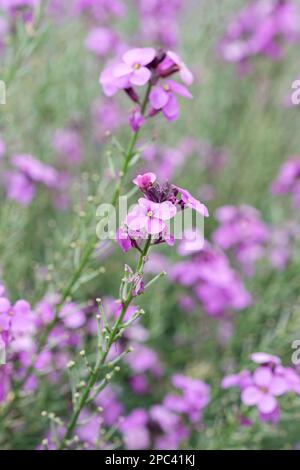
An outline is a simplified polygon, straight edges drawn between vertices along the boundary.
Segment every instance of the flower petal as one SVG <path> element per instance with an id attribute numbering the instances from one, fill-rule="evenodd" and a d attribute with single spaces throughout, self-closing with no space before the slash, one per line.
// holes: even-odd
<path id="1" fill-rule="evenodd" d="M 259 411 L 261 411 L 263 413 L 269 413 L 273 412 L 276 408 L 277 406 L 277 402 L 275 398 L 272 395 L 268 394 L 263 394 L 263 396 L 259 402 L 257 404 Z"/>
<path id="2" fill-rule="evenodd" d="M 164 106 L 163 111 L 164 116 L 170 121 L 176 120 L 178 118 L 179 114 L 179 105 L 177 100 L 175 96 L 171 95 L 169 95 L 169 99 L 166 105 Z"/>
<path id="3" fill-rule="evenodd" d="M 272 371 L 267 367 L 258 367 L 260 368 L 256 369 L 253 375 L 253 380 L 256 385 L 260 387 L 269 387 L 273 377 Z"/>
<path id="4" fill-rule="evenodd" d="M 151 74 L 150 70 L 145 67 L 142 67 L 137 70 L 134 71 L 130 77 L 130 82 L 134 85 L 138 86 L 142 86 L 146 84 L 149 80 L 151 76 Z"/>
<path id="5" fill-rule="evenodd" d="M 126 64 L 122 63 L 118 63 L 120 64 L 116 64 L 113 68 L 113 74 L 115 78 L 120 78 L 128 75 L 132 73 L 132 68 Z"/>
<path id="6" fill-rule="evenodd" d="M 193 97 L 192 95 L 186 87 L 172 80 L 169 80 L 165 82 L 167 83 L 167 84 L 173 92 L 179 95 L 188 99 L 192 99 Z"/>
<path id="7" fill-rule="evenodd" d="M 150 218 L 149 216 L 147 219 L 147 223 L 146 228 L 147 232 L 152 235 L 155 235 L 160 233 L 165 229 L 166 225 L 162 220 L 154 217 Z"/>
<path id="8" fill-rule="evenodd" d="M 149 99 L 152 107 L 157 110 L 162 109 L 168 102 L 169 98 L 169 94 L 160 86 L 154 86 L 150 93 Z"/>
<path id="9" fill-rule="evenodd" d="M 146 65 L 150 63 L 154 59 L 156 54 L 155 49 L 151 48 L 135 48 L 126 52 L 122 57 L 123 61 L 127 64 L 131 66 L 135 64 L 136 63 L 142 65 Z"/>
<path id="10" fill-rule="evenodd" d="M 258 388 L 254 386 L 249 386 L 242 391 L 241 398 L 242 402 L 247 405 L 251 406 L 255 405 L 259 403 L 262 397 L 262 394 Z"/>
<path id="11" fill-rule="evenodd" d="M 155 216 L 156 217 L 163 220 L 168 220 L 172 218 L 176 215 L 177 210 L 174 204 L 173 204 L 169 201 L 165 201 L 165 202 L 158 204 L 156 208 L 155 206 L 154 212 Z"/>

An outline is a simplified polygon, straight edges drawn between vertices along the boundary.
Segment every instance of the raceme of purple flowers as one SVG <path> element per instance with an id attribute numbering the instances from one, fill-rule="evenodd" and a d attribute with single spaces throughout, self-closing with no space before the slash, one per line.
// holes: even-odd
<path id="1" fill-rule="evenodd" d="M 292 0 L 255 0 L 248 3 L 245 7 L 230 24 L 224 37 L 221 42 L 219 47 L 221 55 L 226 61 L 238 64 L 240 70 L 244 72 L 248 70 L 252 59 L 257 56 L 264 56 L 274 60 L 278 60 L 282 58 L 285 48 L 286 43 L 299 41 L 300 37 L 299 20 L 299 9 L 296 1 Z"/>
<path id="2" fill-rule="evenodd" d="M 153 237 L 153 244 L 160 244 L 165 242 L 169 245 L 174 245 L 174 236 L 170 233 L 167 222 L 174 218 L 177 212 L 188 207 L 196 211 L 204 217 L 208 217 L 208 211 L 205 205 L 196 199 L 186 190 L 169 183 L 161 184 L 157 182 L 155 173 L 146 173 L 136 177 L 133 181 L 143 193 L 145 197 L 139 199 L 138 204 L 132 211 L 128 213 L 124 222 L 117 232 L 117 241 L 125 253 L 131 248 L 139 248 L 139 241 L 146 240 L 149 236 Z"/>
<path id="3" fill-rule="evenodd" d="M 178 118 L 179 114 L 179 105 L 177 97 L 180 96 L 189 99 L 193 98 L 187 87 L 193 83 L 193 75 L 181 59 L 176 53 L 170 51 L 164 52 L 160 50 L 156 52 L 154 48 L 136 48 L 127 51 L 122 55 L 121 60 L 105 68 L 100 77 L 100 81 L 105 95 L 112 96 L 120 90 L 124 90 L 135 104 L 135 108 L 130 114 L 130 126 L 135 133 L 144 123 L 144 119 L 145 105 L 143 105 L 137 89 L 146 85 L 150 86 L 149 99 L 150 108 L 146 117 L 151 117 L 161 112 L 168 121 L 172 121 Z M 169 78 L 178 72 L 184 85 L 177 82 Z"/>

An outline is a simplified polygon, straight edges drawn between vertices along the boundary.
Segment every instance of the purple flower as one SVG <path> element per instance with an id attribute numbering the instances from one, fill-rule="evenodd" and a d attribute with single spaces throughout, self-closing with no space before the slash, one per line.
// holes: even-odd
<path id="1" fill-rule="evenodd" d="M 186 65 L 182 60 L 179 55 L 171 51 L 167 51 L 165 59 L 161 63 L 158 68 L 161 76 L 164 77 L 168 76 L 170 73 L 174 73 L 174 71 L 179 71 L 180 76 L 183 82 L 188 86 L 192 84 L 194 80 L 193 75 Z"/>
<path id="2" fill-rule="evenodd" d="M 205 217 L 209 217 L 209 213 L 207 207 L 199 201 L 192 196 L 186 189 L 183 189 L 178 187 L 179 192 L 180 191 L 182 200 L 184 205 L 196 211 Z"/>
<path id="3" fill-rule="evenodd" d="M 215 243 L 225 250 L 231 249 L 247 275 L 252 275 L 254 270 L 255 262 L 264 255 L 265 246 L 269 236 L 269 230 L 267 226 L 261 219 L 259 212 L 255 208 L 245 205 L 236 207 L 234 206 L 225 206 L 216 210 L 216 217 L 220 224 L 213 234 L 213 239 Z"/>
<path id="4" fill-rule="evenodd" d="M 254 382 L 242 391 L 241 398 L 242 402 L 247 405 L 252 406 L 256 405 L 259 411 L 264 414 L 271 414 L 278 408 L 276 397 L 286 393 L 286 384 L 284 380 L 274 375 L 268 367 L 259 367 L 254 373 L 252 378 Z"/>
<path id="5" fill-rule="evenodd" d="M 145 119 L 141 112 L 141 111 L 140 107 L 137 107 L 131 111 L 129 115 L 129 123 L 131 128 L 134 133 L 138 132 L 139 129 L 144 125 L 145 121 Z"/>
<path id="6" fill-rule="evenodd" d="M 84 313 L 76 304 L 72 302 L 67 302 L 69 303 L 65 303 L 60 313 L 60 317 L 65 325 L 67 327 L 71 329 L 75 329 L 79 328 L 85 324 L 86 318 Z"/>
<path id="7" fill-rule="evenodd" d="M 167 120 L 172 121 L 177 119 L 179 115 L 179 105 L 177 99 L 175 95 L 179 95 L 188 99 L 192 99 L 192 96 L 188 89 L 182 85 L 172 80 L 168 80 L 162 85 L 157 85 L 151 89 L 149 100 L 152 108 L 148 114 L 152 115 L 157 112 L 161 111 Z"/>
<path id="8" fill-rule="evenodd" d="M 250 358 L 260 366 L 252 373 L 246 370 L 238 374 L 225 377 L 222 382 L 222 388 L 239 387 L 241 391 L 241 401 L 248 406 L 256 406 L 259 412 L 260 421 L 277 423 L 280 418 L 280 410 L 278 397 L 292 391 L 300 395 L 300 376 L 291 368 L 282 367 L 279 357 L 261 352 L 251 354 Z"/>
<path id="9" fill-rule="evenodd" d="M 281 58 L 283 50 L 283 45 L 287 42 L 291 42 L 299 39 L 299 13 L 296 4 L 291 0 L 255 0 L 248 5 L 239 13 L 237 17 L 229 26 L 227 32 L 220 45 L 220 51 L 225 61 L 246 65 L 253 56 L 262 55 L 277 60 Z"/>
<path id="10" fill-rule="evenodd" d="M 135 450 L 148 449 L 151 443 L 150 440 L 150 433 L 147 426 L 149 418 L 147 413 L 145 409 L 139 408 L 135 408 L 129 415 L 125 417 L 120 426 L 120 431 L 122 432 L 125 445 L 128 450 Z"/>
<path id="11" fill-rule="evenodd" d="M 118 43 L 119 39 L 115 32 L 108 28 L 100 27 L 96 27 L 91 30 L 86 38 L 85 43 L 86 48 L 95 54 L 99 57 L 102 57 L 113 51 L 116 47 Z"/>
<path id="12" fill-rule="evenodd" d="M 290 194 L 293 196 L 294 206 L 299 209 L 300 205 L 300 160 L 297 156 L 284 163 L 281 167 L 278 175 L 276 180 L 272 183 L 271 190 L 274 194 Z"/>
<path id="13" fill-rule="evenodd" d="M 201 251 L 194 254 L 191 259 L 181 261 L 174 265 L 170 273 L 171 278 L 184 286 L 192 288 L 193 292 L 202 304 L 206 312 L 211 315 L 217 317 L 222 316 L 227 310 L 242 310 L 251 304 L 251 297 L 235 272 L 231 267 L 228 260 L 225 255 L 215 247 L 205 243 Z"/>
<path id="14" fill-rule="evenodd" d="M 146 190 L 153 185 L 153 184 L 156 180 L 156 175 L 153 173 L 150 172 L 140 175 L 133 179 L 133 183 L 139 187 L 142 191 L 145 190 Z"/>
<path id="15" fill-rule="evenodd" d="M 170 394 L 166 396 L 163 403 L 169 409 L 180 414 L 185 414 L 192 423 L 200 422 L 202 411 L 208 404 L 210 400 L 210 390 L 209 386 L 200 380 L 193 379 L 189 377 L 179 374 L 175 374 L 172 378 L 172 382 L 173 386 L 181 391 L 181 395 Z"/>
<path id="16" fill-rule="evenodd" d="M 81 162 L 82 158 L 82 148 L 81 139 L 79 133 L 74 129 L 58 129 L 54 135 L 53 141 L 53 145 L 55 149 L 58 153 L 61 159 L 62 163 L 68 162 L 72 164 L 77 164 Z"/>
<path id="17" fill-rule="evenodd" d="M 122 57 L 123 63 L 116 65 L 114 73 L 117 78 L 122 78 L 127 77 L 128 81 L 131 85 L 143 86 L 149 81 L 151 74 L 150 70 L 146 66 L 151 63 L 154 59 L 156 54 L 155 49 L 151 48 L 138 48 L 127 51 Z"/>
<path id="18" fill-rule="evenodd" d="M 146 66 L 152 62 L 155 57 L 156 53 L 153 48 L 136 48 L 128 51 L 122 56 L 122 61 L 105 69 L 100 76 L 100 82 L 102 85 L 104 93 L 108 96 L 112 96 L 114 94 L 120 89 L 130 88 L 132 86 L 143 86 L 148 82 L 151 76 L 151 72 Z"/>
<path id="19" fill-rule="evenodd" d="M 171 202 L 167 201 L 160 203 L 154 203 L 149 200 L 144 198 L 139 198 L 139 204 L 132 212 L 127 215 L 126 222 L 129 228 L 133 230 L 141 230 L 145 229 L 146 232 L 151 235 L 155 235 L 160 233 L 166 229 L 165 221 L 169 220 L 175 216 L 177 211 L 175 206 Z"/>
<path id="20" fill-rule="evenodd" d="M 0 159 L 5 155 L 6 151 L 6 145 L 4 140 L 0 137 Z"/>

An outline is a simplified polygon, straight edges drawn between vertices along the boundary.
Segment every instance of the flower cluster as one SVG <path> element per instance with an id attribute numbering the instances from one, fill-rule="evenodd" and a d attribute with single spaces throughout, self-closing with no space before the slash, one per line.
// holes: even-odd
<path id="1" fill-rule="evenodd" d="M 196 234 L 193 239 L 189 236 L 183 239 L 178 248 L 179 255 L 189 255 L 188 259 L 176 263 L 170 270 L 170 275 L 173 281 L 190 288 L 196 297 L 201 303 L 205 311 L 210 315 L 215 317 L 219 317 L 233 310 L 241 310 L 247 307 L 251 304 L 251 298 L 237 274 L 231 267 L 229 261 L 226 256 L 221 250 L 207 242 L 203 242 L 203 238 L 200 234 Z"/>
<path id="2" fill-rule="evenodd" d="M 84 14 L 94 21 L 101 22 L 111 16 L 115 16 L 119 17 L 124 15 L 126 10 L 123 0 L 75 0 L 74 7 L 75 13 L 80 14 Z"/>
<path id="3" fill-rule="evenodd" d="M 276 60 L 282 57 L 285 43 L 299 40 L 299 13 L 296 3 L 292 0 L 256 0 L 250 2 L 238 15 L 236 19 L 229 25 L 227 32 L 220 45 L 220 50 L 223 57 L 226 61 L 239 64 L 245 70 L 249 65 L 250 60 L 254 57 L 260 55 Z"/>
<path id="4" fill-rule="evenodd" d="M 177 45 L 178 41 L 178 17 L 182 10 L 183 4 L 183 0 L 137 0 L 137 5 L 139 10 L 140 28 L 139 28 L 141 37 L 148 41 L 159 44 L 164 47 L 173 47 Z"/>
<path id="5" fill-rule="evenodd" d="M 152 445 L 154 449 L 178 449 L 181 443 L 187 440 L 192 431 L 194 423 L 200 424 L 202 410 L 206 407 L 210 399 L 210 391 L 208 386 L 204 382 L 179 374 L 172 377 L 173 386 L 182 394 L 167 394 L 161 404 L 152 405 L 148 411 L 142 408 L 136 408 L 121 422 L 120 429 L 127 449 L 147 449 Z"/>
<path id="6" fill-rule="evenodd" d="M 154 244 L 166 243 L 170 245 L 174 245 L 174 238 L 168 228 L 167 222 L 174 218 L 178 210 L 182 210 L 186 208 L 190 208 L 196 211 L 204 217 L 208 217 L 208 211 L 205 205 L 196 199 L 186 190 L 169 183 L 161 184 L 156 181 L 156 175 L 153 173 L 146 173 L 136 177 L 133 181 L 139 188 L 143 192 L 145 197 L 139 199 L 138 204 L 132 211 L 128 213 L 123 225 L 119 229 L 117 235 L 118 242 L 122 249 L 126 252 L 131 248 L 139 248 L 139 240 L 144 240 L 151 236 Z"/>
<path id="7" fill-rule="evenodd" d="M 52 144 L 60 159 L 62 164 L 68 163 L 74 165 L 81 163 L 83 157 L 82 144 L 80 135 L 76 128 L 67 128 L 65 129 L 58 129 L 54 135 Z"/>
<path id="8" fill-rule="evenodd" d="M 11 162 L 15 169 L 14 171 L 8 172 L 6 181 L 8 198 L 15 200 L 23 205 L 29 204 L 33 199 L 36 193 L 38 184 L 53 190 L 59 188 L 59 173 L 54 168 L 44 164 L 29 154 L 12 155 Z"/>
<path id="9" fill-rule="evenodd" d="M 190 99 L 193 98 L 187 87 L 169 78 L 178 71 L 182 80 L 185 85 L 191 85 L 193 81 L 193 75 L 186 66 L 178 55 L 170 51 L 164 52 L 160 51 L 156 52 L 154 48 L 135 48 L 124 53 L 120 61 L 104 69 L 100 76 L 100 81 L 105 95 L 112 96 L 120 90 L 124 90 L 135 104 L 134 113 L 130 113 L 130 124 L 135 133 L 144 122 L 145 105 L 142 104 L 136 88 L 148 84 L 150 91 L 146 98 L 149 98 L 150 108 L 146 117 L 152 117 L 161 111 L 167 120 L 172 121 L 176 119 L 179 115 L 179 107 L 177 95 Z"/>
<path id="10" fill-rule="evenodd" d="M 241 402 L 247 406 L 256 406 L 259 412 L 260 421 L 277 423 L 280 418 L 280 407 L 277 398 L 291 392 L 300 395 L 300 377 L 293 368 L 282 366 L 281 361 L 278 357 L 260 352 L 251 354 L 252 361 L 258 365 L 254 372 L 244 370 L 238 374 L 225 377 L 222 382 L 222 387 L 226 389 L 232 387 L 238 387 L 241 392 Z"/>
<path id="11" fill-rule="evenodd" d="M 269 236 L 269 230 L 266 224 L 261 220 L 259 212 L 255 208 L 245 205 L 240 206 L 226 206 L 218 208 L 215 215 L 220 225 L 214 232 L 212 237 L 215 244 L 219 246 L 224 250 L 230 250 L 234 255 L 239 264 L 241 265 L 245 274 L 252 275 L 254 270 L 255 262 L 264 255 L 265 246 Z"/>

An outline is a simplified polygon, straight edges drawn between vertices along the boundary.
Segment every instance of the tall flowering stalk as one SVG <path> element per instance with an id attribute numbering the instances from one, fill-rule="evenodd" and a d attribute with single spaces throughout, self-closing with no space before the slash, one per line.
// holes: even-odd
<path id="1" fill-rule="evenodd" d="M 73 413 L 58 449 L 62 449 L 72 443 L 72 436 L 82 409 L 88 401 L 94 386 L 102 377 L 102 382 L 96 387 L 97 393 L 107 385 L 107 376 L 100 377 L 113 344 L 121 337 L 126 327 L 138 318 L 140 313 L 136 313 L 129 322 L 123 323 L 126 314 L 133 300 L 144 292 L 145 287 L 143 277 L 144 269 L 151 247 L 162 243 L 173 244 L 174 240 L 168 229 L 166 222 L 175 217 L 177 211 L 190 207 L 198 211 L 204 216 L 208 215 L 207 208 L 193 197 L 185 190 L 169 183 L 161 184 L 156 181 L 156 175 L 152 173 L 138 175 L 133 181 L 143 193 L 145 197 L 139 199 L 138 204 L 132 211 L 128 213 L 124 222 L 118 233 L 118 243 L 125 253 L 131 248 L 137 249 L 139 253 L 139 259 L 135 271 L 131 272 L 130 268 L 125 269 L 128 274 L 122 279 L 119 291 L 121 295 L 120 301 L 122 306 L 119 316 L 112 327 L 105 323 L 104 331 L 99 326 L 98 337 L 98 348 L 95 366 L 91 369 L 85 389 L 77 401 L 75 401 Z M 123 352 L 118 358 L 114 359 L 114 363 L 123 357 Z M 157 276 L 148 285 L 152 283 L 161 276 Z M 106 312 L 102 311 L 103 320 Z"/>
<path id="2" fill-rule="evenodd" d="M 116 207 L 133 157 L 136 152 L 135 148 L 140 130 L 146 118 L 152 118 L 161 112 L 170 122 L 179 116 L 179 106 L 175 94 L 191 97 L 187 89 L 182 85 L 172 80 L 164 81 L 178 72 L 184 84 L 192 84 L 193 76 L 179 56 L 172 52 L 156 51 L 152 48 L 137 48 L 128 51 L 123 55 L 122 60 L 104 70 L 100 77 L 100 82 L 106 95 L 111 96 L 122 89 L 135 105 L 134 120 L 130 111 L 129 122 L 133 131 L 127 150 L 122 150 L 124 160 L 115 189 L 111 199 L 111 204 Z M 60 320 L 61 310 L 67 299 L 71 296 L 75 285 L 81 277 L 95 249 L 98 239 L 95 233 L 85 248 L 78 266 L 65 289 L 61 292 L 60 301 L 56 306 L 54 318 L 49 322 L 41 336 L 36 352 L 36 356 L 28 367 L 24 376 L 14 386 L 14 397 L 3 410 L 2 417 L 6 416 L 13 408 L 20 395 L 21 390 L 29 378 L 34 373 L 36 359 L 44 349 L 51 333 Z M 123 309 L 119 320 L 112 329 L 110 339 L 108 340 L 109 350 L 114 341 L 123 318 L 132 300 L 131 295 L 123 303 Z M 151 233 L 149 238 L 141 252 L 135 275 L 138 279 L 142 273 L 144 262 L 151 245 Z M 108 352 L 102 352 L 98 359 L 94 370 L 98 371 L 105 361 Z M 72 423 L 77 421 L 78 415 L 75 411 L 65 437 L 66 441 L 74 428 Z M 188 191 L 182 190 L 182 204 L 184 199 L 191 201 L 196 205 L 195 199 L 189 199 Z M 143 98 L 139 97 L 136 87 L 146 87 Z M 181 189 L 173 189 L 173 199 Z M 89 381 L 92 388 L 95 375 Z M 88 395 L 81 398 L 84 405 Z"/>

